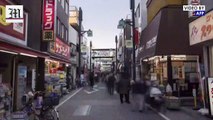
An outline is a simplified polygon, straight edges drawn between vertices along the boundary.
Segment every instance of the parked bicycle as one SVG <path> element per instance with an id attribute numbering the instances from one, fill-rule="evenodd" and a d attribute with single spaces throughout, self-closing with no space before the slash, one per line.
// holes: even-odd
<path id="1" fill-rule="evenodd" d="M 23 111 L 27 113 L 29 119 L 36 120 L 59 120 L 59 114 L 57 110 L 56 111 L 55 106 L 59 104 L 59 96 L 57 95 L 58 94 L 52 93 L 48 96 L 44 96 L 46 95 L 42 92 L 36 92 L 35 94 L 31 93 L 29 93 L 22 98 L 22 102 L 24 106 Z"/>

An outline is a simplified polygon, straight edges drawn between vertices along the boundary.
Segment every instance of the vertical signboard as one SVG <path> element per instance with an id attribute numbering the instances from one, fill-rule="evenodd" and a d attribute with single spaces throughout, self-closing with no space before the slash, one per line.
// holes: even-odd
<path id="1" fill-rule="evenodd" d="M 55 19 L 55 0 L 44 0 L 43 3 L 43 40 L 46 41 L 54 41 L 54 29 L 55 27 L 54 28 L 55 23 L 54 25 Z"/>
<path id="2" fill-rule="evenodd" d="M 210 106 L 209 110 L 212 117 L 213 111 L 213 78 L 208 78 L 208 86 L 209 98 L 209 102 Z"/>

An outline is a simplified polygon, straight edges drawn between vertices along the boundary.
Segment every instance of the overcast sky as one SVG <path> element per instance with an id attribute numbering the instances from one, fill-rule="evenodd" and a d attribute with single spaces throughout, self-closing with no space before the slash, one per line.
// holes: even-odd
<path id="1" fill-rule="evenodd" d="M 86 30 L 91 29 L 93 32 L 93 37 L 88 37 L 88 40 L 92 40 L 93 46 L 96 48 L 115 48 L 115 35 L 119 35 L 120 31 L 121 30 L 117 29 L 118 21 L 122 18 L 126 18 L 127 15 L 130 14 L 129 3 L 130 0 L 70 0 L 70 6 L 74 6 L 81 7 L 83 12 L 83 23 L 82 23 L 85 29 Z"/>

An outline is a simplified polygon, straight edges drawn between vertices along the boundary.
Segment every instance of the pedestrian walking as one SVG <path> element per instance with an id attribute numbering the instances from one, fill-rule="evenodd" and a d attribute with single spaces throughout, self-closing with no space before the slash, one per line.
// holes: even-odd
<path id="1" fill-rule="evenodd" d="M 90 85 L 92 89 L 94 85 L 94 76 L 93 72 L 94 71 L 90 72 Z"/>
<path id="2" fill-rule="evenodd" d="M 130 85 L 129 74 L 126 72 L 121 72 L 120 75 L 119 80 L 117 84 L 117 88 L 118 86 L 117 91 L 119 93 L 120 97 L 120 102 L 123 103 L 123 97 L 125 97 L 125 102 L 129 104 L 130 104 L 129 97 Z"/>
<path id="3" fill-rule="evenodd" d="M 131 83 L 132 93 L 133 107 L 133 111 L 137 111 L 138 110 L 139 112 L 143 112 L 145 109 L 145 96 L 148 88 L 147 87 L 145 82 L 141 80 L 139 80 L 133 81 L 132 79 Z"/>
<path id="4" fill-rule="evenodd" d="M 114 75 L 114 73 L 112 73 L 109 75 L 108 82 L 108 90 L 110 95 L 113 95 L 114 93 L 114 86 L 116 79 Z"/>

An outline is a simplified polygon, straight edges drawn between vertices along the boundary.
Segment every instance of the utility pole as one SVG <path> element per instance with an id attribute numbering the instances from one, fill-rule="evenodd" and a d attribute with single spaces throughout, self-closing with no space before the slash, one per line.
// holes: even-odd
<path id="1" fill-rule="evenodd" d="M 90 75 L 92 72 L 92 60 L 91 62 L 92 56 L 92 51 L 91 53 L 92 49 L 92 41 L 90 41 Z"/>
<path id="2" fill-rule="evenodd" d="M 136 68 L 135 53 L 135 15 L 134 17 L 135 11 L 135 0 L 130 0 L 130 8 L 132 12 L 132 30 L 133 34 L 132 32 L 133 36 L 132 38 L 133 46 L 133 62 L 132 60 L 133 66 L 133 79 L 135 82 L 136 78 Z"/>
<path id="3" fill-rule="evenodd" d="M 117 75 L 117 63 L 118 65 L 117 60 L 117 44 L 118 40 L 117 39 L 117 34 L 115 37 L 116 49 L 116 61 L 115 70 Z"/>
<path id="4" fill-rule="evenodd" d="M 78 68 L 79 72 L 78 70 L 79 75 L 79 79 L 80 79 L 81 71 L 81 34 L 82 20 L 83 20 L 82 17 L 82 10 L 80 6 L 79 11 L 79 27 L 78 31 L 79 41 L 79 62 L 78 60 L 79 64 L 79 70 Z"/>

